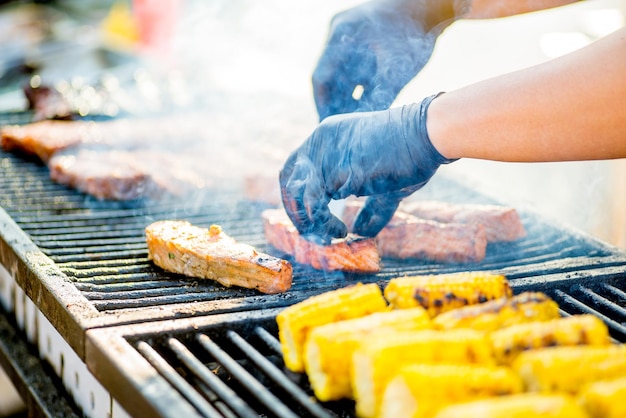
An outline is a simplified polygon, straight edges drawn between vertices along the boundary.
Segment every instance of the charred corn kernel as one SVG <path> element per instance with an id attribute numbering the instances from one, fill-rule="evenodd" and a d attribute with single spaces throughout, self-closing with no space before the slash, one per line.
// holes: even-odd
<path id="1" fill-rule="evenodd" d="M 428 314 L 422 307 L 390 311 L 375 313 L 359 318 L 342 321 L 317 327 L 312 330 L 306 340 L 304 352 L 305 369 L 314 393 L 319 400 L 326 401 L 352 397 L 352 389 L 350 379 L 350 371 L 352 355 L 361 340 L 369 334 L 381 332 L 386 329 L 399 330 L 417 330 L 431 328 L 432 323 Z"/>
<path id="2" fill-rule="evenodd" d="M 494 365 L 490 344 L 486 333 L 467 329 L 448 331 L 425 330 L 410 332 L 392 331 L 379 333 L 366 337 L 354 352 L 352 360 L 351 381 L 354 397 L 356 401 L 356 413 L 362 417 L 372 417 L 377 415 L 385 386 L 401 366 L 413 363 L 432 363 L 473 364 Z"/>
<path id="3" fill-rule="evenodd" d="M 599 346 L 611 344 L 608 328 L 600 319 L 592 315 L 575 315 L 570 317 L 560 318 L 542 322 L 532 322 L 513 325 L 496 331 L 490 334 L 494 355 L 498 363 L 508 364 L 520 353 L 529 349 L 554 346 L 594 345 Z"/>
<path id="4" fill-rule="evenodd" d="M 386 418 L 409 417 L 415 418 L 432 417 L 440 409 L 451 404 L 484 398 L 523 392 L 523 383 L 519 376 L 507 367 L 470 365 L 432 364 L 412 364 L 401 368 L 392 380 L 387 384 L 383 396 L 379 415 Z"/>
<path id="5" fill-rule="evenodd" d="M 525 383 L 527 390 L 531 391 L 542 392 L 560 391 L 574 393 L 586 384 L 595 381 L 616 378 L 626 375 L 626 345 L 609 345 L 607 346 L 569 346 L 542 348 L 526 351 L 519 354 L 512 364 L 512 368 L 521 376 Z"/>
<path id="6" fill-rule="evenodd" d="M 433 316 L 446 311 L 463 306 L 475 304 L 498 298 L 511 296 L 512 292 L 507 279 L 503 276 L 484 272 L 465 272 L 461 273 L 420 276 L 409 276 L 392 279 L 385 288 L 384 295 L 392 307 L 401 309 L 418 306 L 423 306 Z"/>
<path id="7" fill-rule="evenodd" d="M 305 340 L 310 330 L 314 327 L 342 320 L 355 318 L 367 315 L 371 313 L 383 311 L 389 309 L 378 284 L 363 284 L 359 283 L 355 285 L 314 296 L 284 309 L 276 317 L 281 348 L 286 367 L 293 372 L 304 372 L 303 352 Z"/>
<path id="8" fill-rule="evenodd" d="M 588 414 L 584 410 L 574 399 L 567 395 L 561 394 L 546 395 L 538 394 L 523 393 L 467 402 L 442 408 L 434 418 L 466 418 L 470 417 L 491 418 L 527 418 L 531 417 L 542 418 L 588 418 Z"/>
<path id="9" fill-rule="evenodd" d="M 616 379 L 594 382 L 584 387 L 579 393 L 579 402 L 588 412 L 594 418 L 621 418 L 626 417 L 626 402 L 623 401 L 626 399 L 626 377 L 622 377 Z"/>
<path id="10" fill-rule="evenodd" d="M 537 292 L 526 292 L 509 298 L 502 298 L 475 305 L 463 307 L 440 314 L 433 321 L 437 329 L 471 328 L 487 331 L 492 331 L 515 324 L 533 321 L 542 321 L 559 318 L 560 316 L 558 304 L 543 293 Z"/>

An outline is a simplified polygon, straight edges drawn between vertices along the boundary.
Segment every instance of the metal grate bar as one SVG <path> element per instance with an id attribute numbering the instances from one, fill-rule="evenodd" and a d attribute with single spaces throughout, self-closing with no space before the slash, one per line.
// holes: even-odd
<path id="1" fill-rule="evenodd" d="M 298 416 L 287 407 L 283 402 L 270 392 L 249 373 L 205 334 L 198 334 L 197 340 L 205 350 L 231 374 L 233 378 L 240 382 L 246 390 L 269 410 L 277 416 L 282 417 L 297 418 Z"/>
<path id="2" fill-rule="evenodd" d="M 275 383 L 279 386 L 295 400 L 314 417 L 325 418 L 335 416 L 330 414 L 317 403 L 313 402 L 310 395 L 306 393 L 297 385 L 287 378 L 287 376 L 251 345 L 247 341 L 234 331 L 228 330 L 227 336 L 231 342 L 235 344 L 247 357 Z M 257 329 L 263 329 L 258 326 Z"/>
<path id="3" fill-rule="evenodd" d="M 215 395 L 220 399 L 240 417 L 244 418 L 249 417 L 249 418 L 258 417 L 258 414 L 234 391 L 229 387 L 217 376 L 208 369 L 185 345 L 175 338 L 168 339 L 168 346 L 177 357 L 187 368 L 187 370 L 214 392 Z"/>
<path id="4" fill-rule="evenodd" d="M 148 344 L 144 342 L 140 342 L 137 346 L 137 350 L 159 371 L 163 377 L 167 380 L 201 413 L 207 417 L 221 417 L 222 415 L 210 404 L 183 378 L 177 373 L 175 369 Z"/>

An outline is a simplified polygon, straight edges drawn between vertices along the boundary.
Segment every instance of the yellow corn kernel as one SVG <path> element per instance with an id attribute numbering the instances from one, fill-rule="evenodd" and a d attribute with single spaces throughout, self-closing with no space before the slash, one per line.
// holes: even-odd
<path id="1" fill-rule="evenodd" d="M 622 377 L 616 379 L 599 381 L 586 385 L 579 393 L 578 400 L 593 418 L 621 418 L 626 417 L 626 402 L 623 401 L 626 399 L 626 377 Z"/>
<path id="2" fill-rule="evenodd" d="M 527 418 L 531 417 L 542 418 L 590 418 L 581 406 L 577 404 L 575 400 L 568 395 L 560 394 L 545 395 L 541 394 L 522 393 L 462 403 L 443 408 L 434 418 L 466 418 L 470 417 L 491 418 Z"/>
<path id="3" fill-rule="evenodd" d="M 536 348 L 555 346 L 593 345 L 598 346 L 611 344 L 608 328 L 601 319 L 589 314 L 584 315 L 577 315 L 540 322 L 532 322 L 513 325 L 493 332 L 490 336 L 496 361 L 502 364 L 509 364 L 520 352 Z"/>
<path id="4" fill-rule="evenodd" d="M 525 292 L 510 298 L 501 298 L 483 303 L 464 307 L 442 313 L 433 320 L 436 328 L 443 329 L 469 328 L 487 331 L 492 331 L 515 324 L 533 321 L 542 321 L 559 318 L 560 316 L 558 304 L 543 293 L 537 292 Z"/>
<path id="5" fill-rule="evenodd" d="M 473 400 L 523 392 L 523 383 L 517 374 L 507 367 L 472 365 L 430 364 L 413 364 L 402 367 L 395 376 L 388 384 L 385 389 L 380 410 L 380 417 L 389 418 L 403 417 L 412 418 L 432 417 L 440 409 L 451 404 Z"/>
<path id="6" fill-rule="evenodd" d="M 356 413 L 362 417 L 372 417 L 377 415 L 385 386 L 401 366 L 412 363 L 427 363 L 478 364 L 493 365 L 494 362 L 489 341 L 486 333 L 467 329 L 447 331 L 426 330 L 410 332 L 391 331 L 374 334 L 365 338 L 354 352 L 352 360 L 351 377 L 353 393 L 356 403 Z"/>
<path id="7" fill-rule="evenodd" d="M 388 311 L 375 313 L 359 318 L 342 321 L 316 327 L 309 334 L 305 342 L 304 355 L 305 370 L 316 397 L 321 401 L 335 400 L 352 397 L 352 389 L 350 379 L 350 371 L 352 354 L 363 338 L 372 333 L 378 333 L 386 329 L 401 330 L 417 330 L 431 328 L 432 323 L 428 314 L 422 307 L 412 309 Z"/>
<path id="8" fill-rule="evenodd" d="M 595 381 L 616 378 L 626 375 L 626 345 L 611 345 L 606 346 L 567 346 L 542 348 L 526 351 L 519 354 L 512 364 L 512 368 L 521 376 L 525 383 L 527 391 L 544 392 L 560 391 L 575 394 L 583 385 Z"/>
<path id="9" fill-rule="evenodd" d="M 281 348 L 286 367 L 291 371 L 300 372 L 304 371 L 303 353 L 305 340 L 310 330 L 314 327 L 338 321 L 360 317 L 371 313 L 383 311 L 388 309 L 387 304 L 378 285 L 374 283 L 370 284 L 359 283 L 355 285 L 314 296 L 284 309 L 276 317 Z"/>
<path id="10" fill-rule="evenodd" d="M 422 306 L 429 311 L 431 316 L 462 306 L 476 304 L 503 297 L 510 297 L 512 292 L 507 279 L 503 276 L 486 272 L 464 272 L 460 273 L 419 276 L 409 276 L 392 279 L 385 288 L 384 295 L 392 307 L 401 309 L 418 306 Z"/>

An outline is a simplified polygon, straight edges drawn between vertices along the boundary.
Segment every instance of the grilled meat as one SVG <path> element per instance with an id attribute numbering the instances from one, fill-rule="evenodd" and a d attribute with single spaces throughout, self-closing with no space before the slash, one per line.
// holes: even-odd
<path id="1" fill-rule="evenodd" d="M 482 261 L 486 255 L 487 239 L 483 225 L 477 224 L 445 223 L 421 219 L 412 215 L 397 211 L 389 222 L 379 233 L 375 238 L 381 256 L 400 259 L 419 258 L 441 262 L 454 262 L 461 263 Z M 358 212 L 363 205 L 359 202 L 347 202 L 343 214 L 343 219 L 350 229 Z"/>
<path id="2" fill-rule="evenodd" d="M 296 262 L 310 265 L 316 269 L 328 271 L 338 270 L 357 273 L 375 273 L 381 270 L 379 252 L 373 239 L 354 237 L 333 240 L 330 245 L 321 245 L 311 242 L 301 237 L 283 209 L 266 209 L 262 214 L 265 237 L 270 244 L 279 250 L 293 256 Z"/>
<path id="3" fill-rule="evenodd" d="M 222 231 L 219 226 L 213 225 L 207 229 L 194 226 L 185 221 L 159 221 L 147 226 L 146 231 L 149 258 L 157 265 L 165 270 L 191 277 L 204 278 L 214 280 L 226 286 L 237 286 L 256 289 L 264 293 L 278 293 L 287 291 L 292 285 L 292 267 L 289 262 L 269 255 L 257 252 L 252 246 L 237 242 Z"/>
<path id="4" fill-rule="evenodd" d="M 513 241 L 525 237 L 527 233 L 515 208 L 497 205 L 471 204 L 454 204 L 441 201 L 413 201 L 411 202 L 402 202 L 399 207 L 400 211 L 411 214 L 420 218 L 445 223 L 479 224 L 484 226 L 487 240 L 488 242 Z"/>

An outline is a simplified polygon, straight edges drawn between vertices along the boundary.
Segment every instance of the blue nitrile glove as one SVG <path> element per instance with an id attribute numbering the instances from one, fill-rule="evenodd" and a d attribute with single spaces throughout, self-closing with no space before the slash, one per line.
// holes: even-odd
<path id="1" fill-rule="evenodd" d="M 431 96 L 418 103 L 381 111 L 335 115 L 324 120 L 304 143 L 290 155 L 280 173 L 280 182 L 283 204 L 290 218 L 300 233 L 308 239 L 321 243 L 329 243 L 332 238 L 346 236 L 347 229 L 343 222 L 331 213 L 328 206 L 331 199 L 342 199 L 352 195 L 369 197 L 355 222 L 354 233 L 372 238 L 390 221 L 401 200 L 426 184 L 440 165 L 454 161 L 444 158 L 432 145 L 426 129 L 426 116 L 429 105 L 436 96 Z"/>
<path id="2" fill-rule="evenodd" d="M 320 120 L 334 114 L 388 109 L 402 88 L 420 71 L 430 58 L 438 35 L 454 18 L 453 0 L 374 0 L 339 13 L 332 19 L 327 43 L 312 76 L 314 97 Z M 353 96 L 356 86 L 362 86 L 362 96 Z"/>

